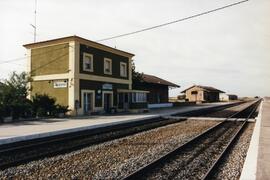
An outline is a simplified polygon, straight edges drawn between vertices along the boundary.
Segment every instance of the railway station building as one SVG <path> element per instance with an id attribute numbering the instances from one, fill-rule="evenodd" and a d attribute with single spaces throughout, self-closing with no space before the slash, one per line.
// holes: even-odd
<path id="1" fill-rule="evenodd" d="M 143 90 L 149 92 L 147 95 L 147 100 L 149 109 L 150 108 L 169 107 L 170 107 L 174 104 L 170 103 L 169 102 L 169 89 L 172 88 L 179 88 L 180 86 L 156 76 L 147 74 L 142 74 L 141 81 L 137 82 L 133 82 L 133 88 Z"/>
<path id="2" fill-rule="evenodd" d="M 131 61 L 134 54 L 120 50 L 76 36 L 67 37 L 23 45 L 27 49 L 28 59 L 28 67 L 32 80 L 30 84 L 31 90 L 28 97 L 31 98 L 36 94 L 47 94 L 52 97 L 56 98 L 57 103 L 68 106 L 71 111 L 70 115 L 85 115 L 100 112 L 108 112 L 113 110 L 122 111 L 144 111 L 147 107 L 147 95 L 149 91 L 140 89 L 138 90 L 132 88 L 132 76 Z"/>
<path id="3" fill-rule="evenodd" d="M 185 94 L 186 101 L 193 102 L 199 102 L 197 103 L 204 102 L 216 102 L 220 101 L 219 96 L 220 98 L 220 93 L 224 93 L 224 92 L 220 90 L 213 87 L 208 86 L 194 85 L 180 92 Z"/>

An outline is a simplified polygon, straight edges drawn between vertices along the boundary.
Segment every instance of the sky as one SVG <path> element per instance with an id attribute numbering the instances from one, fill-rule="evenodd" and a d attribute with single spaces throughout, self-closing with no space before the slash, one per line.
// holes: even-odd
<path id="1" fill-rule="evenodd" d="M 170 96 L 176 96 L 183 90 L 195 84 L 212 86 L 231 94 L 236 94 L 240 96 L 270 96 L 270 0 L 250 0 L 248 2 L 203 16 L 156 29 L 128 36 L 101 42 L 105 44 L 135 54 L 134 59 L 137 71 L 157 76 L 182 86 L 179 88 L 170 90 Z M 51 39 L 73 35 L 77 35 L 93 41 L 153 26 L 186 17 L 236 2 L 236 0 L 151 0 L 70 0 L 37 0 L 37 41 L 41 41 Z M 26 71 L 26 49 L 21 45 L 33 42 L 33 29 L 30 24 L 34 23 L 35 0 L 0 0 L 0 79 L 5 79 L 13 71 Z M 2 62 L 22 57 L 22 59 L 8 63 Z"/>

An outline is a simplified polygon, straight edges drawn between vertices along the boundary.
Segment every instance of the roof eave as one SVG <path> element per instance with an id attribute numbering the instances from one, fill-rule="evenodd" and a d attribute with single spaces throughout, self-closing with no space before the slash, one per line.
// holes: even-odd
<path id="1" fill-rule="evenodd" d="M 175 84 L 173 85 L 167 85 L 170 87 L 176 88 L 180 88 L 182 86 Z"/>
<path id="2" fill-rule="evenodd" d="M 105 47 L 117 52 L 117 51 L 121 53 L 125 54 L 129 57 L 131 57 L 135 56 L 134 54 L 124 51 L 114 48 L 111 47 L 97 42 L 93 41 L 77 36 L 68 36 L 66 37 L 58 38 L 45 41 L 36 42 L 34 43 L 24 44 L 23 47 L 30 49 L 36 47 L 40 47 L 47 44 L 53 44 L 59 42 L 66 43 L 64 42 L 77 41 L 81 41 L 88 42 L 101 46 Z"/>

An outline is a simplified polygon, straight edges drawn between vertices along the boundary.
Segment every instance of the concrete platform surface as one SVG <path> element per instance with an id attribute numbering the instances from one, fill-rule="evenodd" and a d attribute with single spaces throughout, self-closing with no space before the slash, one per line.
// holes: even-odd
<path id="1" fill-rule="evenodd" d="M 258 154 L 256 179 L 259 180 L 263 180 L 270 179 L 270 98 L 265 98 L 265 100 L 262 107 L 262 111 L 260 136 Z"/>
<path id="2" fill-rule="evenodd" d="M 256 122 L 252 136 L 247 155 L 241 175 L 240 180 L 266 180 L 270 179 L 270 98 L 264 98 L 264 100 L 261 104 L 258 117 L 256 118 Z"/>
<path id="3" fill-rule="evenodd" d="M 54 135 L 82 130 L 91 129 L 122 123 L 130 121 L 134 121 L 146 119 L 155 117 L 166 116 L 179 113 L 186 112 L 194 110 L 206 108 L 223 105 L 229 103 L 213 103 L 209 104 L 206 104 L 190 106 L 155 110 L 151 110 L 151 112 L 142 114 L 113 115 L 109 116 L 93 116 L 76 118 L 54 119 L 47 119 L 36 121 L 26 121 L 14 123 L 0 125 L 0 145 L 15 142 L 43 137 L 46 137 Z"/>

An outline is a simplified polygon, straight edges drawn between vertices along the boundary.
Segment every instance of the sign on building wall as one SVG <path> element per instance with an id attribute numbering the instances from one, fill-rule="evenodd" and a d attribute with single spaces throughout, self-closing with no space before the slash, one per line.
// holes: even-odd
<path id="1" fill-rule="evenodd" d="M 67 81 L 65 80 L 61 81 L 54 81 L 54 88 L 66 88 L 67 86 Z"/>
<path id="2" fill-rule="evenodd" d="M 112 90 L 112 84 L 103 84 L 102 89 L 111 90 Z"/>

